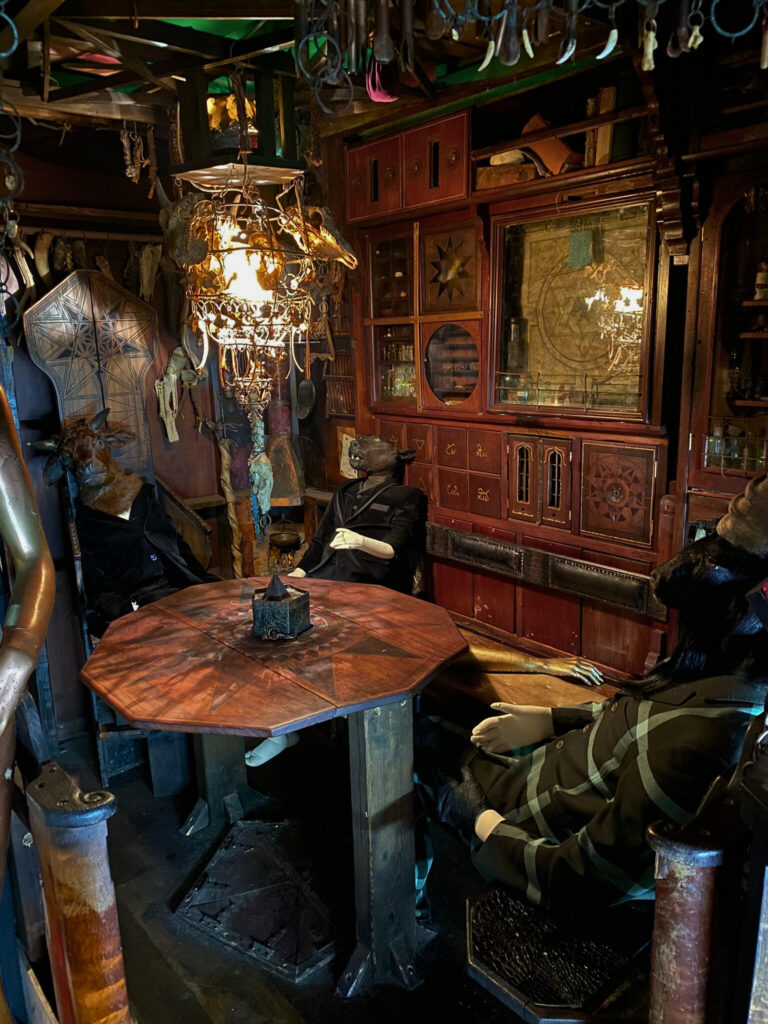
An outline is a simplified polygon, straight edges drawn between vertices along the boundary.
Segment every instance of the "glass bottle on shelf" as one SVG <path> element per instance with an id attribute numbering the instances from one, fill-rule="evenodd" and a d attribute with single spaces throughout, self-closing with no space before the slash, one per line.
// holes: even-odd
<path id="1" fill-rule="evenodd" d="M 376 398 L 381 401 L 415 402 L 416 392 L 416 379 L 414 329 L 411 324 L 380 324 L 373 327 L 375 386 Z"/>

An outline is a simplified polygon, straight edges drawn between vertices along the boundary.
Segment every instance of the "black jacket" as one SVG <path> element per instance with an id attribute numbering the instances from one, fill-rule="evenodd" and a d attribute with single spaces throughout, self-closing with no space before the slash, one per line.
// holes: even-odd
<path id="1" fill-rule="evenodd" d="M 341 486 L 328 506 L 315 535 L 299 564 L 309 577 L 379 584 L 404 593 L 411 593 L 414 571 L 424 554 L 427 499 L 421 490 L 391 482 L 367 490 L 361 489 L 362 480 L 355 480 Z M 393 559 L 378 558 L 357 550 L 335 550 L 329 545 L 339 527 L 344 527 L 365 536 L 390 544 L 395 552 Z"/>
<path id="2" fill-rule="evenodd" d="M 188 586 L 218 579 L 203 568 L 160 505 L 150 484 L 144 484 L 135 499 L 128 520 L 77 502 L 76 527 L 81 550 L 89 629 L 99 637 L 112 620 L 133 610 L 135 604 L 141 606 Z"/>

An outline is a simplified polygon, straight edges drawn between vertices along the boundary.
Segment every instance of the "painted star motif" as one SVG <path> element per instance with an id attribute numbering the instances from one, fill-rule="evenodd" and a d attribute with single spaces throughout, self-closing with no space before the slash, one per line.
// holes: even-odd
<path id="1" fill-rule="evenodd" d="M 449 302 L 453 300 L 454 293 L 458 293 L 459 297 L 464 297 L 462 282 L 472 277 L 466 268 L 472 258 L 472 253 L 460 253 L 464 243 L 463 238 L 455 247 L 449 235 L 446 246 L 436 245 L 438 255 L 438 259 L 430 261 L 435 270 L 435 274 L 429 283 L 438 285 L 438 298 L 447 292 Z"/>

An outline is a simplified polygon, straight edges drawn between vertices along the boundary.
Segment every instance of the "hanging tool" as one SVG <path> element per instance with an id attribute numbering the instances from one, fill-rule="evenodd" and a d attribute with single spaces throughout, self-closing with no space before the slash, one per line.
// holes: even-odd
<path id="1" fill-rule="evenodd" d="M 415 56 L 413 26 L 413 0 L 401 0 L 401 32 L 402 36 L 401 43 L 401 60 L 403 68 L 409 71 L 413 71 L 415 63 Z"/>
<path id="2" fill-rule="evenodd" d="M 519 8 L 518 0 L 506 0 L 496 37 L 495 57 L 506 66 L 513 66 L 518 62 L 520 55 L 520 43 L 517 33 L 517 25 Z"/>
<path id="3" fill-rule="evenodd" d="M 425 21 L 425 34 L 430 41 L 438 41 L 443 37 L 448 22 L 439 7 L 439 0 L 428 0 L 429 9 Z"/>
<path id="4" fill-rule="evenodd" d="M 647 17 L 644 27 L 643 42 L 642 49 L 643 53 L 641 66 L 643 71 L 649 71 L 654 70 L 655 66 L 654 51 L 658 48 L 656 15 L 658 11 L 658 0 L 654 0 L 654 2 L 649 2 L 646 8 L 646 13 Z"/>
<path id="5" fill-rule="evenodd" d="M 689 46 L 690 31 L 688 23 L 690 11 L 690 0 L 678 0 L 677 7 L 676 27 L 673 31 L 668 42 L 666 51 L 668 56 L 672 58 L 677 58 L 684 52 L 689 52 Z"/>
<path id="6" fill-rule="evenodd" d="M 536 13 L 536 18 L 535 45 L 539 46 L 547 42 L 549 35 L 549 29 L 550 17 L 553 4 L 553 0 L 539 0 L 535 7 Z"/>
<path id="7" fill-rule="evenodd" d="M 395 53 L 394 44 L 390 33 L 388 0 L 377 0 L 376 9 L 376 17 L 373 44 L 373 55 L 375 60 L 382 64 L 388 64 L 394 59 Z"/>
<path id="8" fill-rule="evenodd" d="M 534 59 L 534 53 L 528 28 L 528 24 L 532 8 L 526 8 L 523 14 L 521 33 L 521 41 L 527 55 L 530 59 Z"/>
<path id="9" fill-rule="evenodd" d="M 299 420 L 305 419 L 310 415 L 315 404 L 316 396 L 316 390 L 311 378 L 311 358 L 309 333 L 307 332 L 306 338 L 305 375 L 305 379 L 300 382 L 297 389 L 296 411 L 296 415 Z"/>

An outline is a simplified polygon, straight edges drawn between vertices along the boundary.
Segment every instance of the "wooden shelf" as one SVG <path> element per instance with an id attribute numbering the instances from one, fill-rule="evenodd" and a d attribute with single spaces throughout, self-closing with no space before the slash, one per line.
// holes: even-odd
<path id="1" fill-rule="evenodd" d="M 740 305 L 745 308 L 753 308 L 757 307 L 768 308 L 768 300 L 743 300 Z"/>
<path id="2" fill-rule="evenodd" d="M 743 332 L 738 335 L 739 338 L 743 340 L 768 340 L 768 331 L 764 331 L 762 332 Z"/>
<path id="3" fill-rule="evenodd" d="M 535 132 L 531 132 L 505 143 L 496 145 L 472 151 L 471 160 L 475 162 L 489 157 L 499 152 L 529 146 L 535 142 L 569 137 L 596 128 L 620 123 L 631 120 L 647 117 L 649 112 L 645 106 L 611 112 L 559 127 L 552 126 Z"/>
<path id="4" fill-rule="evenodd" d="M 761 400 L 735 400 L 729 403 L 734 408 L 761 408 L 768 411 L 768 398 Z"/>

